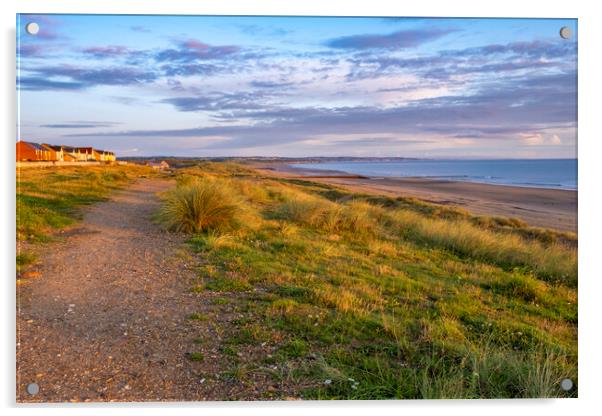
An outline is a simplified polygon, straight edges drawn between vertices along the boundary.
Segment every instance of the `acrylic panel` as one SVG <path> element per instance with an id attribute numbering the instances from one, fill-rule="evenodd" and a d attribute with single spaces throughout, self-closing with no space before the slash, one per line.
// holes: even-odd
<path id="1" fill-rule="evenodd" d="M 17 14 L 17 259 L 17 402 L 453 399 L 577 397 L 577 19 L 125 15 Z"/>

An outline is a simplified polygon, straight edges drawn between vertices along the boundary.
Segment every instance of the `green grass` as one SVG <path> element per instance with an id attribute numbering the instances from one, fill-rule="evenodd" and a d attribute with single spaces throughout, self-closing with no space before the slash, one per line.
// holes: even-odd
<path id="1" fill-rule="evenodd" d="M 189 315 L 188 319 L 192 320 L 201 321 L 205 321 L 209 319 L 209 316 L 205 314 L 195 312 Z"/>
<path id="2" fill-rule="evenodd" d="M 27 252 L 22 252 L 16 255 L 16 269 L 17 273 L 19 273 L 23 271 L 28 265 L 32 264 L 37 260 L 37 256 L 35 253 Z"/>
<path id="3" fill-rule="evenodd" d="M 52 241 L 57 231 L 63 229 L 76 223 L 81 217 L 81 207 L 104 200 L 115 190 L 123 187 L 135 178 L 153 174 L 151 168 L 134 165 L 71 167 L 21 168 L 17 170 L 16 201 L 16 229 L 18 242 L 37 243 Z M 26 266 L 34 261 L 31 253 L 19 252 L 17 256 L 17 273 L 21 272 Z"/>
<path id="4" fill-rule="evenodd" d="M 558 385 L 563 378 L 571 378 L 577 386 L 577 235 L 530 227 L 516 219 L 475 217 L 462 210 L 430 204 L 412 199 L 356 194 L 332 186 L 305 181 L 268 178 L 246 167 L 229 163 L 206 163 L 180 172 L 181 176 L 197 176 L 207 183 L 219 181 L 224 192 L 242 208 L 227 221 L 237 226 L 206 228 L 191 231 L 190 246 L 203 259 L 196 284 L 204 288 L 200 293 L 223 292 L 211 302 L 216 311 L 233 310 L 246 312 L 225 328 L 231 332 L 224 337 L 222 352 L 230 356 L 235 346 L 259 349 L 261 345 L 272 345 L 275 353 L 268 361 L 278 364 L 271 377 L 299 397 L 329 399 L 560 397 L 576 397 L 577 388 L 565 393 Z M 267 356 L 262 352 L 231 372 L 239 374 L 242 368 L 247 378 L 262 369 Z M 191 181 L 183 178 L 180 188 Z"/>
<path id="5" fill-rule="evenodd" d="M 504 235 L 481 228 L 465 220 L 447 220 L 428 218 L 409 211 L 397 211 L 392 214 L 392 225 L 398 228 L 399 232 L 411 240 L 421 242 L 425 244 L 444 248 L 470 258 L 499 265 L 508 269 L 515 267 L 527 267 L 535 273 L 545 279 L 563 282 L 574 287 L 577 285 L 577 248 L 570 248 L 562 243 L 553 243 L 543 244 L 538 241 L 526 240 L 517 235 Z"/>
<path id="6" fill-rule="evenodd" d="M 205 357 L 203 353 L 199 352 L 194 352 L 189 355 L 190 360 L 193 361 L 200 362 L 204 361 Z"/>
<path id="7" fill-rule="evenodd" d="M 51 239 L 51 234 L 55 231 L 75 223 L 80 219 L 80 207 L 106 199 L 111 192 L 124 186 L 132 179 L 140 176 L 152 174 L 152 169 L 146 167 L 130 165 L 110 166 L 30 168 L 22 168 L 17 170 L 17 191 L 16 195 L 17 213 L 17 239 L 21 241 L 43 242 Z"/>
<path id="8" fill-rule="evenodd" d="M 279 349 L 279 353 L 286 357 L 292 357 L 294 358 L 298 357 L 302 357 L 308 354 L 309 350 L 309 346 L 307 342 L 301 339 L 293 339 L 283 345 Z"/>

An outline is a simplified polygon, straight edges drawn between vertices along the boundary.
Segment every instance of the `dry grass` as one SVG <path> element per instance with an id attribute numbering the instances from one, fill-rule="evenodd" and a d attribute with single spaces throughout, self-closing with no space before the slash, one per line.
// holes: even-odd
<path id="1" fill-rule="evenodd" d="M 241 202 L 233 197 L 233 193 L 227 182 L 218 179 L 190 177 L 180 183 L 173 189 L 163 194 L 162 198 L 164 202 L 163 207 L 156 218 L 169 229 L 178 232 L 196 233 L 209 230 L 216 230 L 223 231 L 235 228 L 238 224 L 238 216 L 242 210 Z"/>
<path id="2" fill-rule="evenodd" d="M 382 216 L 383 210 L 376 206 L 363 202 L 351 202 L 347 204 L 340 204 L 315 196 L 300 192 L 296 192 L 287 196 L 283 203 L 278 206 L 277 217 L 333 233 L 353 232 L 357 235 L 366 235 L 376 233 L 379 226 L 379 221 Z"/>
<path id="3" fill-rule="evenodd" d="M 577 249 L 560 243 L 543 244 L 538 241 L 528 240 L 512 234 L 497 233 L 482 229 L 465 220 L 444 220 L 428 218 L 407 210 L 399 210 L 390 215 L 401 234 L 409 238 L 433 245 L 446 248 L 458 254 L 508 267 L 528 267 L 544 279 L 563 282 L 574 287 L 577 283 Z"/>

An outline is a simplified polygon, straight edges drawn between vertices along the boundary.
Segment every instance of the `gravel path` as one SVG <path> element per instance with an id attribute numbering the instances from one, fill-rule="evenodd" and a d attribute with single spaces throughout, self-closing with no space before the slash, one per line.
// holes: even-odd
<path id="1" fill-rule="evenodd" d="M 223 397 L 225 390 L 215 382 L 206 382 L 212 373 L 218 373 L 219 359 L 199 363 L 190 360 L 187 355 L 195 351 L 194 338 L 206 333 L 209 350 L 218 350 L 209 330 L 187 319 L 188 314 L 199 311 L 199 296 L 188 292 L 194 273 L 195 260 L 188 257 L 183 246 L 184 237 L 162 231 L 151 219 L 158 205 L 157 193 L 173 185 L 171 181 L 160 179 L 142 179 L 126 190 L 116 193 L 112 199 L 87 208 L 83 220 L 76 228 L 66 232 L 63 241 L 47 245 L 39 250 L 39 260 L 33 269 L 41 274 L 19 286 L 17 304 L 17 400 L 21 402 L 205 400 Z M 33 381 L 39 385 L 39 393 L 32 396 L 25 389 Z"/>

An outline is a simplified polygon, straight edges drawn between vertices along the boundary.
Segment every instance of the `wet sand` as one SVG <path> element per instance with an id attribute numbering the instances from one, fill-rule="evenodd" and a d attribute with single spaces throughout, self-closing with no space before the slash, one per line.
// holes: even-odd
<path id="1" fill-rule="evenodd" d="M 399 178 L 367 177 L 359 175 L 351 175 L 344 172 L 315 169 L 304 169 L 291 167 L 283 163 L 272 163 L 270 164 L 258 164 L 256 168 L 267 174 L 280 177 L 309 179 L 313 181 L 340 186 L 351 191 L 381 195 L 414 197 L 427 202 L 460 207 L 476 215 L 498 216 L 519 218 L 532 226 L 541 227 L 564 231 L 577 232 L 577 191 L 555 189 L 533 188 L 419 178 Z"/>

